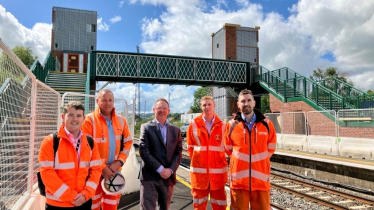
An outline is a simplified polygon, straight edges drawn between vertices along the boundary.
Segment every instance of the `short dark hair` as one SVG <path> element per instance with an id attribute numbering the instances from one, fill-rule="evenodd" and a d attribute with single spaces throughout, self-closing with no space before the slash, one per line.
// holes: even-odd
<path id="1" fill-rule="evenodd" d="M 63 107 L 63 114 L 66 114 L 69 108 L 75 108 L 77 110 L 83 110 L 83 112 L 85 111 L 85 107 L 84 106 L 81 102 L 77 101 L 71 101 Z"/>
<path id="2" fill-rule="evenodd" d="M 244 89 L 239 93 L 239 96 L 242 95 L 250 94 L 251 95 L 254 97 L 252 92 L 250 91 L 252 90 Z"/>
<path id="3" fill-rule="evenodd" d="M 169 104 L 167 100 L 163 98 L 160 98 L 156 100 L 155 104 L 160 101 L 163 101 L 167 103 L 169 107 Z"/>

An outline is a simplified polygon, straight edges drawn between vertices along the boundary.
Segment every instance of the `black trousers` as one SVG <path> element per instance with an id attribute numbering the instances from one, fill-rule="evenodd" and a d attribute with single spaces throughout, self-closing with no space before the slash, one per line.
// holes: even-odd
<path id="1" fill-rule="evenodd" d="M 169 210 L 170 208 L 171 200 L 174 190 L 174 185 L 165 185 L 162 180 L 156 181 L 147 181 L 141 180 L 140 193 L 140 210 L 153 210 L 157 209 L 157 204 L 155 203 L 158 203 L 159 209 L 162 210 Z"/>
<path id="2" fill-rule="evenodd" d="M 47 204 L 46 205 L 45 209 L 48 210 L 68 210 L 66 209 L 73 210 L 91 210 L 92 203 L 92 199 L 90 199 L 83 204 L 84 205 L 73 207 L 58 207 Z"/>

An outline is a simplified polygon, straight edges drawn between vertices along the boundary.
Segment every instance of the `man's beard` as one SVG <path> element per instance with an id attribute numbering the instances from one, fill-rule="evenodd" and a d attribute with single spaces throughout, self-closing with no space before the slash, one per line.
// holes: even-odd
<path id="1" fill-rule="evenodd" d="M 249 107 L 243 107 L 243 111 L 242 109 L 243 114 L 247 115 L 252 113 L 253 110 Z"/>

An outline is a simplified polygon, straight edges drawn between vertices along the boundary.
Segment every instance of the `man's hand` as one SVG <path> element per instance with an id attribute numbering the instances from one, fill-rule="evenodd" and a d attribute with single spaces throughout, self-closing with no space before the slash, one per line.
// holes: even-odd
<path id="1" fill-rule="evenodd" d="M 111 172 L 112 170 L 115 174 L 122 165 L 120 161 L 118 160 L 115 161 L 109 165 L 109 167 L 111 170 Z"/>
<path id="2" fill-rule="evenodd" d="M 113 178 L 115 174 L 110 168 L 111 167 L 107 166 L 102 170 L 102 176 L 107 180 L 109 180 Z"/>
<path id="3" fill-rule="evenodd" d="M 160 176 L 164 179 L 168 179 L 171 175 L 172 174 L 170 169 L 166 168 L 165 168 L 161 171 Z"/>
<path id="4" fill-rule="evenodd" d="M 86 199 L 84 195 L 80 193 L 78 193 L 75 197 L 73 202 L 71 203 L 76 206 L 80 206 L 84 204 L 86 201 Z"/>

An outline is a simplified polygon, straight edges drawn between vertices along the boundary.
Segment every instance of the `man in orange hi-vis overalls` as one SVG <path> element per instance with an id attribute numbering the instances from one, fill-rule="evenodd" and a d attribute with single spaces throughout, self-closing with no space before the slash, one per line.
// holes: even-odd
<path id="1" fill-rule="evenodd" d="M 273 124 L 257 109 L 255 109 L 255 101 L 251 90 L 243 89 L 239 95 L 237 105 L 241 112 L 237 113 L 235 118 L 228 123 L 225 130 L 225 141 L 224 139 L 226 153 L 230 156 L 230 184 L 231 204 L 230 208 L 236 210 L 248 210 L 250 205 L 250 210 L 265 210 L 270 209 L 270 157 L 275 152 L 276 146 L 276 133 Z"/>
<path id="2" fill-rule="evenodd" d="M 99 92 L 96 100 L 98 107 L 94 112 L 87 115 L 83 127 L 83 131 L 93 137 L 98 146 L 103 165 L 102 166 L 102 178 L 109 179 L 113 178 L 116 172 L 120 171 L 128 156 L 133 142 L 133 140 L 129 131 L 128 125 L 124 117 L 116 114 L 114 106 L 114 95 L 109 89 L 104 89 Z M 116 210 L 118 205 L 121 194 L 120 193 L 113 195 L 105 193 L 102 189 L 100 183 L 96 191 L 95 195 L 92 200 L 92 210 L 100 210 L 100 206 L 104 210 Z M 124 144 L 121 146 L 121 141 Z"/>
<path id="3" fill-rule="evenodd" d="M 227 180 L 227 162 L 224 149 L 223 141 L 225 124 L 214 112 L 215 104 L 213 98 L 210 96 L 204 96 L 200 101 L 203 113 L 190 122 L 187 132 L 187 139 L 188 151 L 191 161 L 190 167 L 191 187 L 192 185 L 193 206 L 195 210 L 205 210 L 207 207 L 208 197 L 210 193 L 210 200 L 213 210 L 225 210 L 227 205 L 225 187 Z"/>

